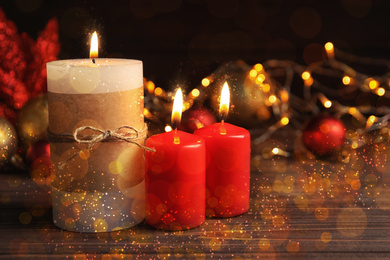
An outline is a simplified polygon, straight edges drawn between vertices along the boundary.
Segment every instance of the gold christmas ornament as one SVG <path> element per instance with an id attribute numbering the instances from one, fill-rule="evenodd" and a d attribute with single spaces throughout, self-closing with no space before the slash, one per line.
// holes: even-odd
<path id="1" fill-rule="evenodd" d="M 11 123 L 6 119 L 2 117 L 0 117 L 0 166 L 1 166 L 9 162 L 14 154 L 15 154 L 17 150 L 18 144 L 17 134 L 15 129 Z"/>
<path id="2" fill-rule="evenodd" d="M 48 103 L 46 94 L 42 94 L 34 98 L 27 102 L 25 106 L 21 110 L 19 115 L 18 126 L 18 132 L 22 143 L 22 147 L 26 150 L 34 143 L 39 140 L 46 139 L 46 130 L 48 126 Z"/>
<path id="3" fill-rule="evenodd" d="M 227 82 L 230 87 L 231 92 L 230 96 L 231 102 L 231 110 L 227 119 L 228 122 L 244 127 L 254 127 L 263 121 L 268 120 L 271 116 L 270 107 L 277 104 L 277 99 L 273 102 L 269 102 L 270 95 L 274 95 L 274 88 L 271 83 L 262 66 L 258 64 L 253 67 L 250 66 L 244 62 L 239 60 L 240 61 L 230 62 L 220 67 L 211 75 L 207 78 L 212 82 L 205 88 L 209 95 L 213 111 L 218 111 L 222 87 L 225 81 Z"/>

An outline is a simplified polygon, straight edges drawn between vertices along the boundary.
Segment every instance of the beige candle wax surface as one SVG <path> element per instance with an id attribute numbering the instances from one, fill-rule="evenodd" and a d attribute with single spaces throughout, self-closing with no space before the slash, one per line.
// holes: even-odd
<path id="1" fill-rule="evenodd" d="M 51 141 L 51 153 L 53 180 L 53 220 L 56 225 L 65 229 L 86 232 L 103 232 L 126 228 L 137 224 L 144 219 L 144 150 L 137 145 L 123 141 L 105 142 L 99 142 L 92 145 L 73 142 L 66 142 L 61 140 Z M 142 62 L 136 60 L 114 59 L 96 59 L 94 64 L 90 58 L 83 60 L 64 60 L 47 63 L 49 110 L 49 131 L 57 136 L 73 134 L 77 128 L 85 126 L 94 127 L 103 131 L 112 131 L 123 126 L 132 126 L 140 132 L 144 131 Z M 79 133 L 83 137 L 96 135 L 101 133 L 86 128 Z M 121 129 L 118 133 L 127 134 L 128 129 Z M 137 142 L 143 144 L 144 139 Z"/>

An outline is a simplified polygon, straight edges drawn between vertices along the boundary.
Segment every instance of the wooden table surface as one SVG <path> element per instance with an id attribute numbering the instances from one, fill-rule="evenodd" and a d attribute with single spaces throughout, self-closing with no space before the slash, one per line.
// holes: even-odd
<path id="1" fill-rule="evenodd" d="M 192 230 L 181 232 L 167 232 L 154 230 L 143 223 L 130 229 L 115 232 L 91 234 L 70 232 L 62 230 L 53 225 L 48 188 L 34 183 L 26 172 L 9 171 L 0 175 L 0 259 L 7 259 L 156 259 L 251 259 L 255 258 L 276 259 L 358 259 L 390 259 L 390 181 L 389 142 L 373 145 L 353 151 L 348 162 L 325 159 L 319 160 L 301 153 L 289 158 L 275 156 L 266 159 L 267 151 L 274 145 L 280 145 L 280 139 L 271 139 L 261 145 L 252 148 L 251 197 L 251 206 L 248 213 L 234 218 L 220 219 L 207 219 L 203 225 Z"/>

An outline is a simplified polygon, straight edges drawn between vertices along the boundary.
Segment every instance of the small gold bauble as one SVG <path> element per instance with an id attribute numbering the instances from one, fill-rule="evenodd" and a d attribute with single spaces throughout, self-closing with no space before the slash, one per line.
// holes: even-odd
<path id="1" fill-rule="evenodd" d="M 0 117 L 0 166 L 1 166 L 9 162 L 12 157 L 16 152 L 17 151 L 18 143 L 17 134 L 15 129 L 11 123 L 6 119 L 2 117 Z"/>
<path id="2" fill-rule="evenodd" d="M 222 87 L 225 81 L 228 83 L 230 90 L 230 98 L 231 108 L 226 121 L 244 127 L 253 127 L 270 118 L 271 114 L 269 108 L 265 104 L 271 89 L 272 85 L 268 82 L 268 78 L 264 71 L 265 70 L 258 71 L 258 75 L 264 75 L 260 82 L 250 75 L 251 67 L 242 61 L 234 61 L 221 66 L 213 74 L 208 77 L 212 79 L 212 83 L 207 88 L 208 93 L 211 98 L 210 101 L 213 111 L 219 111 L 220 98 Z M 265 92 L 261 86 L 267 84 L 267 88 Z"/>
<path id="3" fill-rule="evenodd" d="M 18 131 L 22 145 L 24 149 L 27 149 L 35 142 L 46 138 L 46 130 L 48 126 L 48 103 L 46 94 L 42 94 L 34 98 L 27 102 L 25 106 L 21 110 L 19 115 L 18 126 Z"/>

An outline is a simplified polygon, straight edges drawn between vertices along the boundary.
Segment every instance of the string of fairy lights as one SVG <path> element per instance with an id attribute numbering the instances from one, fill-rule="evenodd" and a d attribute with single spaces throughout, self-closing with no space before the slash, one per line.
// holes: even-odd
<path id="1" fill-rule="evenodd" d="M 328 59 L 325 63 L 306 68 L 298 64 L 291 64 L 291 62 L 273 61 L 266 62 L 267 68 L 269 68 L 268 72 L 272 75 L 272 70 L 278 68 L 282 68 L 286 70 L 286 83 L 279 100 L 287 106 L 293 106 L 302 112 L 313 111 L 316 115 L 320 110 L 316 105 L 318 100 L 322 104 L 324 108 L 330 110 L 334 113 L 335 117 L 339 118 L 345 114 L 349 114 L 357 120 L 365 123 L 363 128 L 358 129 L 359 138 L 353 140 L 349 140 L 349 145 L 355 149 L 362 146 L 365 142 L 361 142 L 362 137 L 367 133 L 387 126 L 390 109 L 386 107 L 375 108 L 371 106 L 346 106 L 335 100 L 331 101 L 324 93 L 329 92 L 335 91 L 323 85 L 312 76 L 313 72 L 324 75 L 334 77 L 339 77 L 341 72 L 343 75 L 341 80 L 343 85 L 350 87 L 348 91 L 352 92 L 359 89 L 364 92 L 369 92 L 380 97 L 383 96 L 389 97 L 389 85 L 390 83 L 388 75 L 384 75 L 373 78 L 366 75 L 355 70 L 349 66 L 335 59 L 334 48 L 333 43 L 327 42 L 325 48 Z M 303 93 L 304 99 L 300 99 L 289 92 L 290 83 L 292 82 L 293 73 L 288 73 L 287 69 L 292 69 L 294 73 L 300 74 L 303 81 L 304 89 Z M 272 126 L 261 136 L 254 140 L 256 145 L 262 142 L 278 129 L 288 124 L 293 114 L 282 117 L 279 122 Z M 311 87 L 321 91 L 312 94 Z M 271 103 L 276 99 L 271 95 L 269 99 Z M 324 66 L 329 66 L 331 69 L 325 69 Z M 288 92 L 287 96 L 283 98 L 286 92 Z M 385 115 L 381 117 L 377 115 Z M 289 98 L 291 99 L 288 104 Z"/>
<path id="2" fill-rule="evenodd" d="M 254 139 L 253 144 L 259 145 L 281 128 L 292 123 L 299 131 L 302 127 L 301 116 L 307 114 L 316 115 L 325 110 L 337 118 L 348 115 L 354 118 L 361 125 L 356 130 L 347 132 L 346 148 L 356 149 L 366 144 L 363 137 L 371 131 L 380 130 L 380 134 L 386 139 L 390 135 L 387 126 L 390 116 L 390 108 L 385 106 L 367 105 L 360 105 L 352 106 L 343 104 L 340 96 L 358 91 L 386 98 L 390 98 L 390 79 L 388 74 L 371 76 L 358 71 L 337 58 L 354 62 L 358 62 L 368 66 L 372 65 L 379 66 L 390 66 L 390 61 L 367 58 L 361 58 L 341 51 L 335 48 L 331 42 L 327 42 L 324 46 L 327 58 L 324 62 L 315 63 L 308 66 L 304 66 L 289 60 L 268 60 L 254 65 L 246 72 L 245 79 L 255 86 L 265 97 L 264 102 L 265 106 L 270 109 L 276 120 L 274 124 L 268 126 L 262 134 Z M 145 81 L 145 107 L 144 112 L 145 118 L 151 122 L 158 122 L 165 125 L 165 131 L 171 130 L 166 114 L 170 113 L 173 93 L 156 86 L 152 81 Z M 208 98 L 208 89 L 215 79 L 214 75 L 212 74 L 201 80 L 200 84 L 185 95 L 183 111 L 187 110 L 195 103 L 203 104 Z M 337 78 L 344 87 L 337 90 L 322 83 L 319 77 Z M 303 86 L 302 96 L 290 91 L 298 76 Z M 276 147 L 271 150 L 272 154 L 286 157 L 291 156 L 291 152 L 284 151 L 280 148 Z M 332 101 L 329 96 L 336 97 Z"/>

